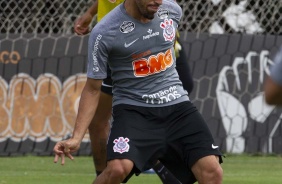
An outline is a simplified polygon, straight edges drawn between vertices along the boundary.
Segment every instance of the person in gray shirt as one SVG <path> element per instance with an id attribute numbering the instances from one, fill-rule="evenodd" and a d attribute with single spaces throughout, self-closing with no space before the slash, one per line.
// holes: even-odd
<path id="1" fill-rule="evenodd" d="M 183 87 L 175 67 L 174 41 L 177 27 L 182 15 L 182 11 L 179 5 L 173 0 L 127 0 L 122 4 L 118 6 L 104 17 L 93 29 L 89 38 L 88 51 L 88 63 L 87 80 L 81 96 L 77 118 L 72 138 L 59 142 L 54 146 L 55 164 L 61 156 L 61 164 L 65 164 L 65 156 L 73 159 L 72 153 L 78 150 L 82 139 L 96 111 L 102 82 L 107 76 L 107 65 L 109 65 L 113 82 L 113 122 L 107 146 L 107 168 L 95 179 L 94 184 L 107 183 L 116 184 L 127 181 L 133 173 L 137 175 L 153 166 L 159 160 L 183 183 L 193 183 L 197 180 L 200 184 L 211 183 L 222 183 L 223 172 L 221 167 L 222 155 L 215 143 L 206 123 L 194 105 L 190 102 L 187 91 Z M 191 175 L 195 177 L 191 181 Z"/>
<path id="2" fill-rule="evenodd" d="M 103 80 L 99 102 L 95 115 L 92 120 L 88 129 L 91 144 L 93 161 L 95 167 L 96 173 L 96 177 L 103 171 L 106 166 L 106 150 L 107 140 L 110 128 L 110 121 L 112 109 L 112 86 L 111 73 L 109 69 L 107 78 Z M 116 6 L 117 6 L 123 2 L 123 0 L 118 0 L 115 2 L 111 1 L 97 0 L 87 9 L 87 11 L 75 21 L 74 28 L 75 33 L 79 35 L 87 35 L 90 31 L 89 26 L 93 20 L 95 15 L 99 16 L 96 20 L 101 20 L 102 18 L 98 11 L 102 9 L 106 14 L 106 9 L 109 13 Z M 178 73 L 184 89 L 190 94 L 193 88 L 193 79 L 191 74 L 189 65 L 187 57 L 182 44 L 181 43 L 179 34 L 177 34 L 176 40 L 174 45 L 176 58 L 176 69 Z M 156 173 L 164 184 L 179 184 L 179 182 L 170 171 L 167 170 L 161 162 L 158 162 L 153 168 L 144 172 L 145 173 Z M 103 7 L 106 5 L 111 5 L 107 7 Z"/>
<path id="3" fill-rule="evenodd" d="M 267 78 L 264 85 L 265 99 L 268 104 L 273 105 L 277 105 L 281 106 L 282 104 L 282 47 L 280 47 L 280 49 L 277 53 L 274 59 L 274 64 L 270 69 L 270 74 Z"/>

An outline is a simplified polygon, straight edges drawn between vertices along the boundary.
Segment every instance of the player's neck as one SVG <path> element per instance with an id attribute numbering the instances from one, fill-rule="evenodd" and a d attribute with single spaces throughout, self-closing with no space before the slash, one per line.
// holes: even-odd
<path id="1" fill-rule="evenodd" d="M 139 21 L 143 23 L 147 23 L 151 21 L 152 20 L 145 17 L 140 13 L 138 8 L 134 2 L 134 1 L 129 0 L 125 0 L 124 3 L 124 7 L 128 15 Z"/>

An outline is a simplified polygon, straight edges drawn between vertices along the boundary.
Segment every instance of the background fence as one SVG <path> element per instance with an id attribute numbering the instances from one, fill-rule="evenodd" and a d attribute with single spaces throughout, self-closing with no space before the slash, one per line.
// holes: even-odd
<path id="1" fill-rule="evenodd" d="M 192 100 L 203 114 L 218 144 L 223 151 L 234 153 L 282 153 L 282 145 L 281 109 L 264 103 L 262 85 L 272 63 L 272 58 L 282 43 L 281 28 L 282 22 L 281 13 L 282 9 L 281 0 L 226 0 L 186 1 L 182 0 L 178 3 L 182 6 L 184 15 L 179 27 L 194 78 L 195 87 L 190 96 Z M 55 141 L 70 136 L 75 118 L 79 96 L 85 81 L 88 36 L 76 36 L 73 32 L 72 27 L 74 21 L 93 1 L 55 0 L 50 1 L 32 0 L 23 1 L 19 0 L 0 0 L 0 101 L 0 155 L 20 155 L 25 154 L 50 155 Z M 90 147 L 87 134 L 78 155 L 90 154 Z"/>
<path id="2" fill-rule="evenodd" d="M 282 11 L 281 0 L 197 0 L 176 0 L 182 8 L 184 15 L 180 24 L 179 29 L 181 31 L 197 33 L 209 32 L 214 33 L 237 33 L 241 32 L 248 33 L 271 34 L 281 34 L 281 25 L 282 21 L 281 12 Z M 72 27 L 74 20 L 90 6 L 93 2 L 93 0 L 79 1 L 75 0 L 23 0 L 0 0 L 0 19 L 1 23 L 0 27 L 1 33 L 32 33 L 36 34 L 41 33 L 49 33 L 72 34 L 73 32 Z"/>

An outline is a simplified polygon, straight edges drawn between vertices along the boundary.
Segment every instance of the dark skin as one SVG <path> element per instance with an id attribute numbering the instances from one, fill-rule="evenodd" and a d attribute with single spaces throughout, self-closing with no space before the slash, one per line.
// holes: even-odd
<path id="1" fill-rule="evenodd" d="M 148 0 L 142 1 L 135 0 L 133 1 L 126 0 L 124 4 L 126 9 L 127 13 L 137 20 L 138 20 L 143 23 L 146 23 L 150 21 L 154 18 L 154 14 L 157 12 L 158 8 L 162 3 L 162 1 L 161 0 L 151 1 Z M 126 8 L 127 7 L 133 7 L 131 8 Z"/>

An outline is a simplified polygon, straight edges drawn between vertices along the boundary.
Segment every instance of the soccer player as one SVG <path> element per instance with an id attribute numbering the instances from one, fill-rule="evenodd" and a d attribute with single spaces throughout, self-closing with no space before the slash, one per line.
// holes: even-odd
<path id="1" fill-rule="evenodd" d="M 97 177 L 106 166 L 106 143 L 108 135 L 109 129 L 109 120 L 111 115 L 112 99 L 112 81 L 110 75 L 110 71 L 106 79 L 103 81 L 101 89 L 101 94 L 98 106 L 97 111 L 88 129 L 90 137 L 94 163 L 96 171 Z M 90 30 L 89 26 L 93 19 L 96 14 L 98 22 L 109 12 L 118 5 L 124 1 L 122 0 L 111 1 L 105 0 L 98 0 L 93 3 L 82 16 L 78 18 L 75 22 L 74 27 L 74 31 L 79 35 L 83 35 L 88 34 Z M 189 95 L 193 88 L 193 80 L 192 78 L 184 49 L 182 49 L 182 45 L 178 39 L 177 39 L 175 44 L 176 60 L 176 68 L 184 87 L 188 92 Z M 158 162 L 153 168 L 160 178 L 164 184 L 174 184 L 179 183 L 171 173 L 164 167 L 162 163 Z M 179 38 L 179 34 L 178 33 L 176 38 Z"/>
<path id="2" fill-rule="evenodd" d="M 72 153 L 78 150 L 82 139 L 97 109 L 102 82 L 107 76 L 107 65 L 109 65 L 113 82 L 113 122 L 107 146 L 107 166 L 94 182 L 94 184 L 105 183 L 118 184 L 133 173 L 137 174 L 154 166 L 159 159 L 182 183 L 193 183 L 196 179 L 200 184 L 211 183 L 221 184 L 223 172 L 220 165 L 222 161 L 221 154 L 214 142 L 213 138 L 204 120 L 194 105 L 190 102 L 187 91 L 183 87 L 175 67 L 175 54 L 173 49 L 177 26 L 181 17 L 182 11 L 175 1 L 171 0 L 127 0 L 122 4 L 118 6 L 101 20 L 92 31 L 89 40 L 87 80 L 81 96 L 77 118 L 72 138 L 57 143 L 54 147 L 55 158 L 54 163 L 58 162 L 59 157 L 63 158 L 60 163 L 64 164 L 66 156 L 73 160 Z M 194 181 L 189 180 L 194 176 Z"/>
<path id="3" fill-rule="evenodd" d="M 266 102 L 271 105 L 277 105 L 281 106 L 282 104 L 282 46 L 279 51 L 277 53 L 274 59 L 274 64 L 271 68 L 270 71 L 270 75 L 266 80 L 264 85 L 265 97 Z"/>

